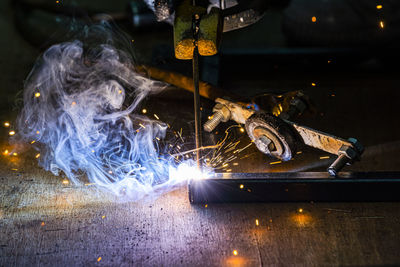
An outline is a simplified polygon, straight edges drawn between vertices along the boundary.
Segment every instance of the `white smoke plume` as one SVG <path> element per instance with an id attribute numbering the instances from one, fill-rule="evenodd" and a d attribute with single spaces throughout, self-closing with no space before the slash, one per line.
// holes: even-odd
<path id="1" fill-rule="evenodd" d="M 163 122 L 152 120 L 136 112 L 139 104 L 146 96 L 160 92 L 165 88 L 164 84 L 149 79 L 136 72 L 132 54 L 120 44 L 123 37 L 111 29 L 108 24 L 87 26 L 77 40 L 52 46 L 39 58 L 25 82 L 23 95 L 24 105 L 18 119 L 19 136 L 26 142 L 35 141 L 34 145 L 40 152 L 39 164 L 57 176 L 62 170 L 76 185 L 86 180 L 130 200 L 137 200 L 156 191 L 161 191 L 189 178 L 201 175 L 197 170 L 193 161 L 186 161 L 178 165 L 171 156 L 161 148 L 157 141 L 165 137 L 167 127 Z"/>

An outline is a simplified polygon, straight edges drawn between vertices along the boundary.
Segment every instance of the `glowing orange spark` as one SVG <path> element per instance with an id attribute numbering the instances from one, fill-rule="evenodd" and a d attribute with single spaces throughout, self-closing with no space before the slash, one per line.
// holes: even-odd
<path id="1" fill-rule="evenodd" d="M 282 163 L 282 161 L 274 161 L 276 162 L 271 162 L 268 164 L 273 165 Z"/>

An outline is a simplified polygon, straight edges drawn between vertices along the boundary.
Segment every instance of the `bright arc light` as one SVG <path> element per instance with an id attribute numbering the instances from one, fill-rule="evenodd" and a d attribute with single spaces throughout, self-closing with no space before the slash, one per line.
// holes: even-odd
<path id="1" fill-rule="evenodd" d="M 189 161 L 191 162 L 184 162 L 177 166 L 176 167 L 172 166 L 169 167 L 169 172 L 170 180 L 178 182 L 194 179 L 196 180 L 208 178 L 211 176 L 211 170 L 208 169 L 204 167 L 201 171 L 197 166 L 195 162 Z"/>

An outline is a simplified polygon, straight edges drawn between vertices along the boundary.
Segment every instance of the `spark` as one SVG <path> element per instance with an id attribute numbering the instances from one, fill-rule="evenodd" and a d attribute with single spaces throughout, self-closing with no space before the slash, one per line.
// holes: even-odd
<path id="1" fill-rule="evenodd" d="M 4 122 L 4 127 L 9 127 L 10 125 L 10 123 L 8 122 Z"/>
<path id="2" fill-rule="evenodd" d="M 98 257 L 97 262 L 100 262 L 102 259 L 102 257 Z"/>
<path id="3" fill-rule="evenodd" d="M 142 109 L 142 113 L 145 114 L 147 113 L 147 109 L 143 108 L 145 109 Z"/>
<path id="4" fill-rule="evenodd" d="M 74 100 L 71 104 L 71 106 L 75 106 L 76 104 L 76 102 Z"/>
<path id="5" fill-rule="evenodd" d="M 379 25 L 383 30 L 384 26 L 385 26 L 383 21 L 381 21 L 380 20 Z"/>
<path id="6" fill-rule="evenodd" d="M 312 82 L 311 84 L 314 88 L 316 85 L 316 83 Z"/>
<path id="7" fill-rule="evenodd" d="M 326 61 L 329 63 L 327 64 L 331 63 L 331 60 Z"/>
<path id="8" fill-rule="evenodd" d="M 119 90 L 118 93 L 121 94 L 122 94 L 122 90 Z"/>
<path id="9" fill-rule="evenodd" d="M 143 124 L 139 123 L 139 126 L 145 129 L 146 128 Z"/>
<path id="10" fill-rule="evenodd" d="M 239 188 L 242 189 L 244 188 L 244 185 L 242 184 L 240 184 Z"/>
<path id="11" fill-rule="evenodd" d="M 37 98 L 40 97 L 41 94 L 39 93 L 41 92 L 37 92 L 33 95 Z"/>
<path id="12" fill-rule="evenodd" d="M 15 152 L 11 155 L 16 156 L 18 156 L 18 154 L 19 153 Z"/>
<path id="13" fill-rule="evenodd" d="M 379 10 L 383 8 L 383 6 L 382 5 L 378 5 L 375 7 Z"/>
<path id="14" fill-rule="evenodd" d="M 298 152 L 295 153 L 297 154 L 302 154 L 302 151 L 298 151 Z"/>
<path id="15" fill-rule="evenodd" d="M 68 179 L 64 179 L 62 182 L 62 184 L 67 185 L 69 184 L 69 180 Z"/>
<path id="16" fill-rule="evenodd" d="M 301 208 L 299 208 L 298 211 L 299 213 L 303 213 L 303 209 Z"/>
<path id="17" fill-rule="evenodd" d="M 257 218 L 255 221 L 256 226 L 259 226 L 259 220 Z"/>
<path id="18" fill-rule="evenodd" d="M 17 168 L 13 168 L 10 170 L 14 171 L 18 171 L 18 169 Z"/>
<path id="19" fill-rule="evenodd" d="M 41 226 L 45 226 L 45 222 L 43 220 L 41 223 Z"/>
<path id="20" fill-rule="evenodd" d="M 39 129 L 37 132 L 36 130 L 36 134 L 40 134 L 40 133 Z"/>
<path id="21" fill-rule="evenodd" d="M 317 19 L 314 15 L 311 19 L 311 20 L 314 24 L 317 20 Z"/>
<path id="22" fill-rule="evenodd" d="M 238 166 L 240 164 L 236 162 L 232 164 L 234 165 L 232 166 Z"/>
<path id="23" fill-rule="evenodd" d="M 15 135 L 15 131 L 13 130 L 9 132 L 10 137 L 11 136 Z"/>
<path id="24" fill-rule="evenodd" d="M 320 159 L 329 159 L 331 157 L 329 156 L 321 156 Z"/>
<path id="25" fill-rule="evenodd" d="M 236 256 L 238 255 L 238 251 L 237 250 L 233 250 L 233 255 Z"/>
<path id="26" fill-rule="evenodd" d="M 102 219 L 105 219 L 106 216 L 104 215 L 103 214 Z"/>
<path id="27" fill-rule="evenodd" d="M 9 153 L 10 152 L 6 149 L 3 153 L 3 155 L 7 156 Z"/>
<path id="28" fill-rule="evenodd" d="M 35 158 L 39 158 L 40 157 L 40 153 L 39 153 L 35 155 Z"/>
<path id="29" fill-rule="evenodd" d="M 30 144 L 33 144 L 37 141 L 34 140 L 30 142 L 32 143 Z"/>
<path id="30" fill-rule="evenodd" d="M 282 163 L 282 161 L 274 161 L 276 162 L 271 162 L 268 164 L 273 165 Z"/>
<path id="31" fill-rule="evenodd" d="M 154 117 L 158 120 L 159 120 L 159 116 L 158 118 L 157 114 L 154 114 Z"/>
<path id="32" fill-rule="evenodd" d="M 205 204 L 205 208 L 208 208 L 208 204 Z"/>
<path id="33" fill-rule="evenodd" d="M 244 133 L 245 131 L 245 129 L 241 127 L 240 130 L 240 132 Z"/>

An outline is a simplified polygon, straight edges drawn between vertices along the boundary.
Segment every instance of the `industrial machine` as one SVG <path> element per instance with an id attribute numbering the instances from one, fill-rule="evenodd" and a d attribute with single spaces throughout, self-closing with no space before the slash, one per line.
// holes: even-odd
<path id="1" fill-rule="evenodd" d="M 255 144 L 259 151 L 283 161 L 289 161 L 296 152 L 296 148 L 300 145 L 307 145 L 337 155 L 337 159 L 328 167 L 328 173 L 258 173 L 222 173 L 208 179 L 191 181 L 189 185 L 189 198 L 192 203 L 199 203 L 233 201 L 328 201 L 383 200 L 391 200 L 398 199 L 397 192 L 399 182 L 397 174 L 363 173 L 339 173 L 342 169 L 360 159 L 364 149 L 360 142 L 356 138 L 343 139 L 290 121 L 291 116 L 303 112 L 307 105 L 301 92 L 297 92 L 290 97 L 288 108 L 274 115 L 272 110 L 261 111 L 249 108 L 240 103 L 236 103 L 226 99 L 220 98 L 215 99 L 216 104 L 213 109 L 214 114 L 210 118 L 203 126 L 205 131 L 210 132 L 220 123 L 232 120 L 240 124 L 244 124 L 249 137 Z M 162 0 L 154 1 L 155 13 L 159 21 L 168 20 L 173 16 L 175 58 L 185 60 L 193 60 L 194 106 L 196 149 L 196 156 L 197 164 L 201 169 L 201 130 L 198 57 L 216 55 L 222 33 L 251 25 L 259 20 L 263 15 L 263 11 L 272 3 L 261 1 L 250 1 L 246 4 L 242 1 L 222 1 L 218 4 L 206 6 L 196 1 L 182 1 L 178 3 Z"/>

